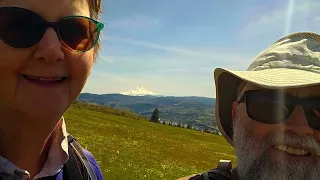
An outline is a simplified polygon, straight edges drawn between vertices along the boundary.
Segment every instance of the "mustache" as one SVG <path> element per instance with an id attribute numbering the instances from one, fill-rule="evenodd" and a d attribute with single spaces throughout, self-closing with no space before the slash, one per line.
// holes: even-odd
<path id="1" fill-rule="evenodd" d="M 293 179 L 297 180 L 304 179 L 319 179 L 320 175 L 319 169 L 320 165 L 320 160 L 319 156 L 312 155 L 316 162 L 315 164 L 303 163 L 292 163 L 292 161 L 286 161 L 279 156 L 275 159 L 272 158 L 269 150 L 271 146 L 283 145 L 297 149 L 303 149 L 312 152 L 319 152 L 319 144 L 313 134 L 301 135 L 293 131 L 286 129 L 278 131 L 271 131 L 263 137 L 257 137 L 254 129 L 244 125 L 239 121 L 235 121 L 234 126 L 234 144 L 236 153 L 238 160 L 238 166 L 237 168 L 240 179 L 259 179 L 263 180 L 276 179 Z"/>
<path id="2" fill-rule="evenodd" d="M 286 132 L 278 133 L 272 133 L 266 137 L 265 142 L 267 146 L 273 146 L 284 145 L 298 149 L 305 149 L 315 155 L 320 154 L 320 145 L 314 137 L 310 135 L 299 135 L 293 132 L 289 131 Z"/>

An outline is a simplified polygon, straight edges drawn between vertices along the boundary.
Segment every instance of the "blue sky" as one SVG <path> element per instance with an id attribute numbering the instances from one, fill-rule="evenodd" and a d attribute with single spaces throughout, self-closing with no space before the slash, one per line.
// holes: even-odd
<path id="1" fill-rule="evenodd" d="M 320 29 L 320 0 L 284 0 L 280 1 L 272 0 L 267 1 L 245 0 L 230 1 L 222 0 L 104 0 L 103 4 L 103 13 L 100 20 L 105 23 L 105 28 L 101 39 L 102 45 L 101 53 L 90 77 L 83 91 L 100 94 L 125 92 L 140 85 L 147 89 L 162 95 L 215 97 L 215 88 L 213 76 L 213 70 L 218 67 L 239 70 L 245 70 L 257 54 L 279 38 L 286 34 L 298 31 L 311 31 L 319 33 Z"/>

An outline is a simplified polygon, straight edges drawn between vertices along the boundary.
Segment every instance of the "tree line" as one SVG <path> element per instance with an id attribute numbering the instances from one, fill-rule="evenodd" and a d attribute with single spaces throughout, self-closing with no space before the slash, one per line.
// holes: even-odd
<path id="1" fill-rule="evenodd" d="M 177 123 L 170 121 L 161 121 L 160 118 L 160 112 L 158 108 L 155 108 L 150 118 L 146 117 L 147 116 L 138 115 L 135 113 L 131 111 L 127 110 L 122 110 L 103 105 L 92 104 L 84 102 L 79 101 L 75 101 L 73 105 L 73 107 L 77 108 L 86 109 L 94 111 L 100 112 L 111 115 L 126 117 L 131 119 L 138 120 L 149 120 L 150 122 L 159 123 L 170 126 L 196 130 L 205 132 L 210 133 L 216 134 L 220 135 L 218 131 L 211 131 L 208 129 L 198 129 L 189 124 L 184 124 L 179 122 Z"/>
<path id="2" fill-rule="evenodd" d="M 175 127 L 179 127 L 189 129 L 198 130 L 196 131 L 201 131 L 209 133 L 211 133 L 219 135 L 219 131 L 211 131 L 208 129 L 198 129 L 192 126 L 188 123 L 189 124 L 185 124 L 178 122 L 179 123 L 174 123 L 171 121 L 160 121 L 160 112 L 158 108 L 155 108 L 155 109 L 152 114 L 149 120 L 150 122 L 159 123 L 166 125 L 172 126 Z"/>

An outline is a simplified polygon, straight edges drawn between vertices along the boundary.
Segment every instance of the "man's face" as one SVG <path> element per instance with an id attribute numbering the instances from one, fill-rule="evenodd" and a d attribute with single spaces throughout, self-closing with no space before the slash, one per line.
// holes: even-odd
<path id="1" fill-rule="evenodd" d="M 320 179 L 320 157 L 315 153 L 320 152 L 319 144 L 320 140 L 320 131 L 310 128 L 304 110 L 301 105 L 294 107 L 291 115 L 287 118 L 285 122 L 277 124 L 269 124 L 256 121 L 250 118 L 247 113 L 246 102 L 241 103 L 233 102 L 233 113 L 234 135 L 233 137 L 236 154 L 238 158 L 238 172 L 241 179 L 256 179 L 267 180 L 274 179 L 278 180 L 313 179 Z M 291 89 L 287 89 L 282 92 L 301 98 L 316 97 L 320 97 L 320 87 L 307 87 L 309 88 Z M 264 90 L 249 84 L 244 87 L 241 94 L 248 90 Z"/>

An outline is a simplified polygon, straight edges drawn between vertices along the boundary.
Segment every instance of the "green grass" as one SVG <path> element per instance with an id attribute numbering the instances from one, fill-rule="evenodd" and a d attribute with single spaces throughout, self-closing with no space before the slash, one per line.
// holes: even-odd
<path id="1" fill-rule="evenodd" d="M 116 116 L 90 110 L 79 108 L 71 107 L 65 115 L 68 132 L 75 136 L 82 146 L 88 150 L 94 155 L 102 170 L 105 179 L 120 180 L 154 179 L 159 180 L 173 180 L 178 178 L 196 173 L 200 173 L 216 167 L 219 159 L 231 159 L 233 163 L 237 163 L 233 148 L 220 136 L 188 129 L 173 127 L 161 124 L 152 123 L 144 120 L 134 120 L 124 117 Z"/>

